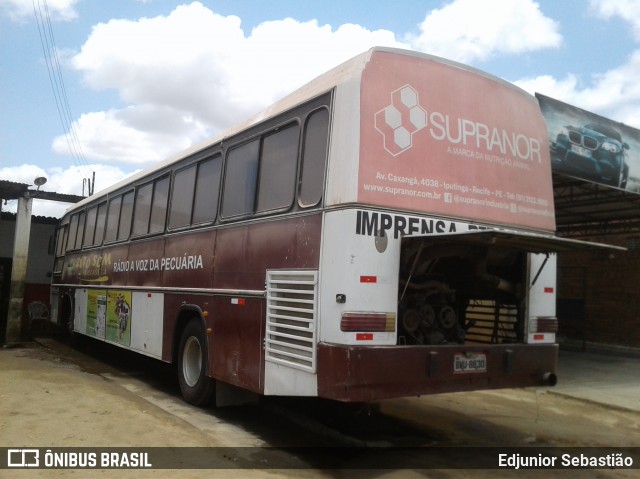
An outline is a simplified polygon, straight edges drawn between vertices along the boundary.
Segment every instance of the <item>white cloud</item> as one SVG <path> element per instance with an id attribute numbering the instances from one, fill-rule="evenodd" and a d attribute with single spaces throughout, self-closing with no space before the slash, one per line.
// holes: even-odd
<path id="1" fill-rule="evenodd" d="M 193 142 L 245 119 L 329 68 L 375 45 L 400 45 L 392 32 L 384 30 L 370 31 L 360 26 L 348 24 L 335 29 L 328 25 L 319 25 L 316 21 L 300 22 L 290 18 L 262 23 L 245 35 L 239 17 L 219 15 L 199 3 L 176 7 L 169 15 L 136 20 L 113 20 L 95 26 L 79 52 L 70 58 L 71 65 L 82 73 L 85 83 L 95 90 L 117 90 L 126 108 L 85 114 L 74 124 L 87 158 L 128 163 L 147 163 L 161 159 Z M 66 140 L 59 138 L 53 143 L 57 152 L 66 151 Z"/>
<path id="2" fill-rule="evenodd" d="M 146 165 L 162 159 L 208 136 L 243 120 L 329 68 L 375 45 L 397 46 L 439 55 L 469 63 L 498 57 L 557 47 L 563 43 L 558 24 L 544 14 L 534 0 L 452 0 L 441 8 L 428 12 L 419 27 L 419 34 L 407 35 L 403 43 L 389 30 L 371 31 L 359 25 L 347 24 L 336 27 L 319 24 L 316 20 L 300 21 L 290 18 L 264 22 L 246 33 L 238 16 L 223 16 L 197 2 L 177 7 L 167 15 L 135 20 L 117 19 L 96 25 L 80 50 L 73 55 L 65 55 L 66 62 L 81 74 L 84 82 L 90 89 L 117 91 L 123 106 L 83 114 L 73 124 L 86 156 L 90 161 Z M 568 74 L 562 79 L 545 76 L 517 81 L 519 85 L 532 92 L 536 91 L 638 126 L 638 80 L 639 62 L 633 57 L 627 64 L 593 78 L 586 88 L 575 75 Z M 623 0 L 593 0 L 591 11 L 605 19 L 620 17 L 637 28 L 640 23 L 639 2 Z M 61 155 L 68 152 L 67 140 L 63 136 L 54 139 L 53 150 Z"/>
<path id="3" fill-rule="evenodd" d="M 558 80 L 548 75 L 528 79 L 524 79 L 514 82 L 520 87 L 532 93 L 538 92 L 576 106 L 640 129 L 640 80 L 638 76 L 640 69 L 640 50 L 637 50 L 625 64 L 593 77 L 590 86 L 581 86 L 576 77 L 570 74 L 564 80 Z"/>
<path id="4" fill-rule="evenodd" d="M 75 9 L 78 0 L 48 0 L 45 2 L 39 0 L 13 0 L 0 0 L 0 12 L 4 12 L 8 17 L 14 21 L 25 21 L 34 15 L 34 7 L 38 9 L 44 18 L 48 14 L 53 21 L 68 21 L 76 19 L 78 15 Z"/>
<path id="5" fill-rule="evenodd" d="M 520 79 L 514 82 L 516 85 L 532 94 L 538 92 L 551 97 L 562 100 L 566 102 L 575 95 L 578 82 L 577 76 L 569 74 L 564 79 L 559 80 L 550 75 L 543 75 L 533 78 Z"/>
<path id="6" fill-rule="evenodd" d="M 499 54 L 515 54 L 560 46 L 562 40 L 557 22 L 545 16 L 540 10 L 539 4 L 531 0 L 454 0 L 441 8 L 432 10 L 420 25 L 420 35 L 411 35 L 407 38 L 415 49 L 467 63 L 490 58 Z"/>
<path id="7" fill-rule="evenodd" d="M 640 49 L 631 53 L 624 63 L 603 73 L 594 74 L 587 80 L 579 81 L 575 75 L 569 74 L 563 79 L 557 79 L 549 75 L 518 80 L 515 83 L 531 93 L 538 92 L 631 126 L 640 128 L 640 61 Z M 598 18 L 609 21 L 617 20 L 621 29 L 627 24 L 631 27 L 635 40 L 640 42 L 640 0 L 590 0 L 590 12 Z"/>
<path id="8" fill-rule="evenodd" d="M 82 152 L 87 159 L 106 163 L 117 162 L 132 164 L 146 164 L 164 159 L 176 151 L 187 148 L 194 141 L 207 135 L 204 125 L 184 116 L 184 112 L 177 111 L 168 106 L 148 104 L 130 106 L 120 110 L 112 109 L 105 112 L 95 112 L 84 114 L 74 123 L 73 127 L 82 146 Z M 65 134 L 54 138 L 52 147 L 55 152 L 63 155 L 69 153 L 69 143 Z"/>
<path id="9" fill-rule="evenodd" d="M 608 20 L 615 17 L 619 17 L 630 24 L 636 40 L 640 40 L 640 1 L 636 0 L 590 0 L 590 6 L 592 10 L 596 15 Z"/>
<path id="10" fill-rule="evenodd" d="M 55 167 L 44 169 L 38 166 L 29 164 L 24 164 L 19 166 L 0 168 L 0 178 L 8 178 L 12 181 L 31 185 L 36 177 L 43 176 L 47 178 L 47 182 L 39 189 L 46 191 L 64 194 L 83 195 L 83 183 L 91 177 L 95 171 L 95 192 L 112 185 L 135 172 L 125 172 L 117 167 L 100 164 L 89 164 L 82 168 L 74 167 L 65 168 Z M 61 217 L 64 212 L 70 205 L 65 203 L 41 200 L 33 200 L 32 215 L 44 216 Z M 2 207 L 3 211 L 16 212 L 16 202 L 15 200 Z M 89 190 L 85 189 L 84 194 Z"/>

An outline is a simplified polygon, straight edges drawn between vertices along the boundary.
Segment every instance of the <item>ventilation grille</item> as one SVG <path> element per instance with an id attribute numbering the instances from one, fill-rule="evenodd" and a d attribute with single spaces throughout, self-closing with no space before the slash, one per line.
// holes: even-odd
<path id="1" fill-rule="evenodd" d="M 267 274 L 267 308 L 265 350 L 265 360 L 312 372 L 316 370 L 317 273 L 317 271 L 292 271 L 270 270 Z"/>

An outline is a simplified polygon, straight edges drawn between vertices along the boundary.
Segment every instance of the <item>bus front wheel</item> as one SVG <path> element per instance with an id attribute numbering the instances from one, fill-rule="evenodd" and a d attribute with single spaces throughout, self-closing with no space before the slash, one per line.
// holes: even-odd
<path id="1" fill-rule="evenodd" d="M 178 361 L 178 375 L 179 383 L 182 395 L 186 402 L 199 406 L 210 403 L 215 392 L 215 381 L 206 375 L 208 359 L 208 353 L 206 336 L 202 323 L 197 319 L 192 319 L 185 328 L 181 336 Z"/>

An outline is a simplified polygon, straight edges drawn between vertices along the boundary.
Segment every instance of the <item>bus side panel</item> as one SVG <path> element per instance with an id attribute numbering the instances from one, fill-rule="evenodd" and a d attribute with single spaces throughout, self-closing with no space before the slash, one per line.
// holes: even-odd
<path id="1" fill-rule="evenodd" d="M 120 244 L 118 245 L 103 247 L 102 252 L 100 274 L 99 279 L 105 284 L 109 284 L 113 286 L 123 286 L 129 284 L 128 281 L 129 272 L 135 267 L 135 263 L 133 264 L 129 262 L 129 244 Z"/>
<path id="2" fill-rule="evenodd" d="M 164 311 L 163 315 L 164 319 L 162 327 L 162 360 L 166 362 L 172 362 L 177 360 L 181 329 L 178 328 L 178 319 L 182 310 L 186 309 L 187 316 L 184 320 L 194 317 L 198 317 L 201 313 L 205 315 L 206 323 L 206 328 L 212 328 L 212 316 L 210 313 L 213 306 L 213 297 L 209 295 L 201 295 L 178 293 L 164 293 Z M 186 322 L 180 326 L 185 326 Z"/>
<path id="3" fill-rule="evenodd" d="M 161 260 L 160 266 L 163 274 L 162 280 L 165 287 L 170 289 L 177 286 L 185 288 L 212 288 L 212 273 L 214 257 L 214 249 L 217 230 L 206 230 L 184 234 L 177 234 L 173 236 L 168 236 L 165 241 L 164 256 Z"/>
<path id="4" fill-rule="evenodd" d="M 210 339 L 209 370 L 214 378 L 257 393 L 262 393 L 264 386 L 263 382 L 264 354 L 263 346 L 264 330 L 264 321 L 260 320 L 264 315 L 263 306 L 264 300 L 254 298 L 244 298 L 236 296 L 218 296 L 214 298 L 212 337 Z"/>
<path id="5" fill-rule="evenodd" d="M 162 271 L 160 268 L 160 259 L 164 257 L 164 238 L 133 242 L 130 244 L 128 256 L 129 262 L 135 265 L 128 273 L 128 284 L 145 287 L 157 287 L 162 285 Z"/>
<path id="6" fill-rule="evenodd" d="M 87 324 L 87 312 L 88 290 L 83 288 L 77 288 L 74 293 L 74 311 L 73 315 L 74 319 L 73 328 L 75 332 L 86 334 Z"/>
<path id="7" fill-rule="evenodd" d="M 199 232 L 172 235 L 165 239 L 164 256 L 160 261 L 162 272 L 162 284 L 168 291 L 178 286 L 182 288 L 211 288 L 215 241 L 217 230 L 206 230 Z M 163 361 L 172 362 L 177 356 L 177 349 L 180 339 L 176 321 L 181 311 L 185 307 L 190 309 L 189 316 L 197 314 L 197 310 L 209 313 L 212 307 L 212 295 L 197 295 L 185 293 L 165 293 L 162 355 Z M 211 327 L 212 316 L 207 316 L 207 327 Z"/>
<path id="8" fill-rule="evenodd" d="M 318 384 L 320 397 L 350 402 L 371 401 L 390 398 L 452 392 L 505 388 L 540 386 L 544 384 L 546 374 L 556 371 L 558 345 L 553 344 L 532 346 L 519 344 L 480 346 L 440 345 L 428 347 L 422 346 L 354 346 L 320 343 L 318 349 Z M 455 354 L 486 353 L 486 372 L 454 372 Z"/>
<path id="9" fill-rule="evenodd" d="M 264 291 L 266 274 L 266 269 L 317 269 L 319 264 L 322 217 L 320 213 L 312 215 L 273 221 L 268 221 L 229 228 L 220 229 L 216 240 L 214 270 L 214 288 L 219 289 L 255 290 Z"/>
<path id="10" fill-rule="evenodd" d="M 210 345 L 210 369 L 214 378 L 259 393 L 264 392 L 264 375 L 265 303 L 264 294 L 267 269 L 317 269 L 319 262 L 322 215 L 317 214 L 275 221 L 271 220 L 218 230 L 215 249 L 213 285 L 217 295 L 214 301 L 213 320 L 213 339 Z"/>
<path id="11" fill-rule="evenodd" d="M 160 359 L 162 355 L 162 328 L 158 328 L 158 320 L 163 317 L 164 296 L 162 293 L 138 292 L 132 292 L 131 341 L 130 347 L 135 350 Z"/>

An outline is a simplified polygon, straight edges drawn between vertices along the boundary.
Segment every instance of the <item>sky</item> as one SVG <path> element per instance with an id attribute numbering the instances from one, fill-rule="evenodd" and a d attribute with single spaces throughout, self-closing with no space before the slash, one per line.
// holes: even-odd
<path id="1" fill-rule="evenodd" d="M 0 0 L 0 179 L 30 184 L 39 176 L 48 178 L 41 190 L 78 195 L 87 194 L 88 181 L 95 173 L 95 192 L 246 119 L 318 75 L 373 46 L 391 46 L 433 54 L 471 65 L 515 84 L 533 94 L 537 92 L 640 129 L 640 0 L 401 0 L 373 2 L 369 0 L 225 0 L 184 2 L 163 0 Z M 32 213 L 37 215 L 60 217 L 69 204 L 35 200 Z M 9 201 L 1 210 L 15 212 L 15 201 Z"/>

